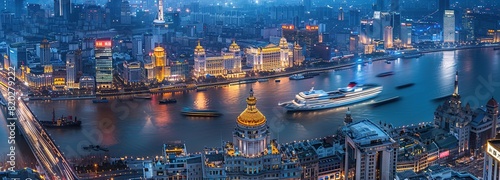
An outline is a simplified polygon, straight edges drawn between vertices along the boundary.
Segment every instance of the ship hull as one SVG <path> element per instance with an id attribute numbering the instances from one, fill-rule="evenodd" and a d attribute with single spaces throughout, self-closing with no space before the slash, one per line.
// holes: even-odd
<path id="1" fill-rule="evenodd" d="M 380 94 L 382 90 L 380 90 L 369 94 L 357 97 L 352 97 L 348 99 L 340 99 L 328 100 L 330 101 L 323 104 L 298 106 L 291 102 L 281 104 L 279 105 L 286 109 L 286 111 L 290 112 L 305 111 L 311 111 L 327 109 L 335 108 L 353 104 L 358 103 L 374 98 Z"/>

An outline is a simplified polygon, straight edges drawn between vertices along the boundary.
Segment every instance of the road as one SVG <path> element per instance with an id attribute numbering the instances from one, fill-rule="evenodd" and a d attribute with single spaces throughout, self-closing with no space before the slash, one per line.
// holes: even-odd
<path id="1" fill-rule="evenodd" d="M 44 172 L 39 172 L 45 175 L 45 178 L 50 179 L 72 180 L 78 177 L 68 163 L 59 149 L 54 143 L 53 139 L 49 136 L 45 130 L 40 124 L 32 112 L 20 98 L 16 98 L 15 102 L 17 106 L 16 113 L 18 119 L 17 119 L 16 123 L 19 130 L 24 136 L 39 164 Z M 1 86 L 2 95 L 6 98 L 7 90 L 5 86 Z"/>

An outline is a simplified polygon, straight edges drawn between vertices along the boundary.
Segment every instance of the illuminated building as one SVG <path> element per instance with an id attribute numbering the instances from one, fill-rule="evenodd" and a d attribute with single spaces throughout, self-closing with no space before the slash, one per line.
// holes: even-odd
<path id="1" fill-rule="evenodd" d="M 204 49 L 199 42 L 194 51 L 194 75 L 196 78 L 203 77 L 207 75 L 214 76 L 221 76 L 230 78 L 234 77 L 238 77 L 242 76 L 241 71 L 241 50 L 234 40 L 230 46 L 229 45 L 228 51 L 221 51 L 221 54 L 216 56 L 207 57 Z"/>
<path id="2" fill-rule="evenodd" d="M 453 43 L 455 42 L 455 15 L 454 10 L 446 10 L 444 11 L 443 26 L 443 40 L 446 44 L 446 42 Z"/>
<path id="3" fill-rule="evenodd" d="M 143 38 L 139 35 L 135 35 L 137 36 L 133 36 L 132 45 L 132 55 L 136 60 L 141 61 L 143 60 Z"/>
<path id="4" fill-rule="evenodd" d="M 401 40 L 404 47 L 410 47 L 412 42 L 412 20 L 408 19 L 403 23 L 401 23 Z"/>
<path id="5" fill-rule="evenodd" d="M 66 80 L 67 74 L 66 69 L 66 65 L 65 63 L 63 64 L 58 64 L 54 66 L 53 67 L 52 78 L 53 76 L 53 90 L 64 90 L 66 87 Z"/>
<path id="6" fill-rule="evenodd" d="M 371 179 L 395 179 L 396 175 L 396 167 L 397 153 L 399 145 L 395 140 L 380 127 L 376 124 L 369 120 L 362 120 L 348 125 L 342 130 L 346 137 L 345 142 L 345 157 L 344 170 L 346 179 L 352 180 Z"/>
<path id="7" fill-rule="evenodd" d="M 153 37 L 152 41 L 153 43 L 153 47 L 163 43 L 163 34 L 165 34 L 165 29 L 166 31 L 165 25 L 166 25 L 165 23 L 163 9 L 164 11 L 163 4 L 163 0 L 159 0 L 158 3 L 158 12 L 157 17 L 153 22 L 154 27 L 153 28 Z"/>
<path id="8" fill-rule="evenodd" d="M 472 10 L 468 9 L 467 9 L 463 15 L 462 18 L 462 23 L 464 35 L 464 40 L 467 41 L 473 41 L 475 40 L 474 31 L 474 25 L 475 17 L 473 14 Z M 461 37 L 463 36 L 461 35 L 460 35 Z"/>
<path id="9" fill-rule="evenodd" d="M 471 124 L 470 133 L 470 148 L 473 155 L 480 155 L 484 149 L 488 139 L 496 138 L 495 137 L 497 133 L 496 130 L 498 126 L 498 104 L 495 99 L 491 98 L 487 103 L 485 107 L 481 107 L 475 110 L 470 123 Z M 465 111 L 471 111 L 469 103 L 465 106 Z"/>
<path id="10" fill-rule="evenodd" d="M 70 11 L 71 5 L 70 0 L 54 0 L 54 16 L 57 17 L 63 17 L 64 19 L 68 19 L 70 15 Z"/>
<path id="11" fill-rule="evenodd" d="M 375 45 L 371 44 L 369 45 L 364 45 L 364 54 L 373 54 L 371 53 L 375 52 Z"/>
<path id="12" fill-rule="evenodd" d="M 98 90 L 103 89 L 110 89 L 112 88 L 113 76 L 113 70 L 112 47 L 112 43 L 111 39 L 107 38 L 109 39 L 96 39 L 95 44 L 95 69 L 96 67 L 95 77 L 96 85 Z"/>
<path id="13" fill-rule="evenodd" d="M 373 24 L 373 29 L 372 38 L 375 40 L 382 40 L 383 38 L 384 30 L 386 26 L 391 26 L 391 15 L 387 12 L 374 11 Z"/>
<path id="14" fill-rule="evenodd" d="M 76 75 L 75 62 L 70 60 L 71 61 L 66 61 L 66 85 L 68 89 L 71 89 L 78 88 L 78 84 L 74 82 L 76 82 Z"/>
<path id="15" fill-rule="evenodd" d="M 494 39 L 493 42 L 496 43 L 500 43 L 500 30 L 497 30 L 494 35 Z"/>
<path id="16" fill-rule="evenodd" d="M 46 65 L 50 64 L 51 58 L 50 44 L 47 39 L 45 39 L 41 42 L 40 47 L 40 55 L 39 53 L 40 58 L 40 62 L 42 65 Z"/>
<path id="17" fill-rule="evenodd" d="M 384 49 L 388 49 L 393 48 L 393 27 L 389 26 L 386 26 L 384 30 Z"/>
<path id="18" fill-rule="evenodd" d="M 190 75 L 189 65 L 186 59 L 183 61 L 174 61 L 169 64 L 169 66 L 167 66 L 165 78 L 169 81 L 171 82 L 182 81 L 191 76 Z"/>
<path id="19" fill-rule="evenodd" d="M 136 83 L 138 83 L 142 81 L 142 73 L 141 64 L 138 62 L 129 62 L 131 63 L 124 62 L 123 65 L 123 77 L 124 83 L 130 85 Z"/>
<path id="20" fill-rule="evenodd" d="M 460 96 L 458 92 L 458 71 L 455 76 L 455 86 L 452 96 L 449 100 L 445 102 L 437 108 L 434 114 L 434 121 L 435 125 L 439 128 L 451 133 L 457 137 L 458 141 L 458 156 L 462 156 L 469 152 L 470 123 L 471 119 L 472 113 L 461 106 Z"/>
<path id="21" fill-rule="evenodd" d="M 288 45 L 284 45 L 288 43 L 285 38 L 281 38 L 279 46 L 272 44 L 270 44 L 264 47 L 251 47 L 247 48 L 246 52 L 247 60 L 247 65 L 252 68 L 256 71 L 281 71 L 290 66 L 288 61 L 289 53 Z"/>
<path id="22" fill-rule="evenodd" d="M 197 77 L 205 76 L 206 72 L 206 56 L 205 49 L 201 46 L 200 41 L 198 41 L 198 45 L 195 47 L 194 54 L 194 76 Z"/>
<path id="23" fill-rule="evenodd" d="M 96 86 L 96 82 L 94 78 L 95 77 L 89 76 L 82 76 L 81 78 L 80 76 L 79 83 L 80 89 L 88 90 L 89 91 L 93 92 L 95 90 Z"/>
<path id="24" fill-rule="evenodd" d="M 373 20 L 371 19 L 363 19 L 362 21 L 361 19 L 360 32 L 360 43 L 364 45 L 367 45 L 372 43 L 373 39 L 372 40 L 373 28 Z"/>
<path id="25" fill-rule="evenodd" d="M 344 12 L 342 8 L 342 7 L 339 8 L 338 17 L 339 22 L 340 21 L 344 21 Z"/>
<path id="26" fill-rule="evenodd" d="M 304 62 L 305 58 L 303 54 L 303 50 L 301 46 L 300 46 L 298 42 L 295 42 L 293 47 L 292 56 L 290 59 L 291 60 L 289 64 L 291 66 L 300 66 Z"/>
<path id="27" fill-rule="evenodd" d="M 310 25 L 306 25 L 306 29 L 299 32 L 299 39 L 300 37 L 301 41 L 304 41 L 306 47 L 306 51 L 307 57 L 310 57 L 313 45 L 319 43 L 319 37 L 318 26 Z"/>
<path id="28" fill-rule="evenodd" d="M 287 41 L 291 42 L 295 42 L 297 38 L 297 32 L 294 25 L 290 24 L 285 24 L 281 26 L 282 32 L 282 37 L 286 38 Z"/>
<path id="29" fill-rule="evenodd" d="M 154 74 L 156 78 L 157 82 L 161 82 L 160 83 L 165 79 L 166 72 L 165 68 L 168 63 L 167 57 L 164 55 L 166 54 L 164 48 L 158 46 L 154 48 L 154 51 L 151 57 L 151 60 L 154 64 Z"/>
<path id="30" fill-rule="evenodd" d="M 500 178 L 500 138 L 497 134 L 494 139 L 489 139 L 486 145 L 484 158 L 483 177 L 484 180 L 499 180 Z"/>
<path id="31" fill-rule="evenodd" d="M 349 50 L 352 54 L 353 53 L 358 51 L 359 37 L 358 35 L 352 34 L 351 34 L 349 38 Z"/>

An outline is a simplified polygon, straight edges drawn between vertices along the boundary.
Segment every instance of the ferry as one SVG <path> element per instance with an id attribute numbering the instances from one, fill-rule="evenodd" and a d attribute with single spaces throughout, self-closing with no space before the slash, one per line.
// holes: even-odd
<path id="1" fill-rule="evenodd" d="M 95 99 L 94 98 L 93 103 L 107 103 L 110 101 L 106 98 L 102 98 L 100 99 Z"/>
<path id="2" fill-rule="evenodd" d="M 376 77 L 382 77 L 389 76 L 394 74 L 394 72 L 391 71 L 382 73 L 376 75 Z"/>
<path id="3" fill-rule="evenodd" d="M 403 54 L 402 58 L 406 59 L 411 58 L 417 58 L 423 55 L 423 54 L 416 49 L 409 49 L 411 50 L 406 50 L 402 52 L 402 56 Z"/>
<path id="4" fill-rule="evenodd" d="M 256 81 L 261 82 L 268 82 L 270 80 L 266 78 L 262 78 L 264 79 L 259 79 Z"/>
<path id="5" fill-rule="evenodd" d="M 386 64 L 391 64 L 391 61 L 387 60 L 386 61 L 385 60 Z"/>
<path id="6" fill-rule="evenodd" d="M 257 82 L 257 79 L 251 79 L 247 80 L 243 80 L 239 81 L 239 84 L 246 84 L 253 83 Z"/>
<path id="7" fill-rule="evenodd" d="M 375 97 L 382 92 L 383 87 L 378 85 L 372 84 L 359 85 L 355 82 L 350 82 L 348 86 L 344 88 L 340 88 L 337 90 L 327 92 L 323 90 L 315 90 L 312 88 L 308 91 L 301 92 L 295 96 L 295 99 L 291 101 L 280 103 L 277 105 L 284 107 L 288 111 L 308 111 L 325 109 L 338 107 L 356 103 L 370 99 Z"/>
<path id="8" fill-rule="evenodd" d="M 175 103 L 178 101 L 175 99 L 163 99 L 158 102 L 161 104 L 166 104 Z"/>
<path id="9" fill-rule="evenodd" d="M 206 117 L 217 117 L 222 115 L 221 113 L 215 110 L 205 110 L 197 109 L 185 108 L 181 111 L 182 115 L 189 116 Z"/>
<path id="10" fill-rule="evenodd" d="M 58 118 L 60 119 L 55 120 L 55 110 L 53 110 L 53 117 L 52 121 L 39 121 L 40 124 L 45 127 L 50 128 L 54 128 L 73 127 L 80 127 L 81 125 L 81 121 L 77 120 L 76 116 L 74 119 L 74 121 L 72 116 L 64 117 Z"/>
<path id="11" fill-rule="evenodd" d="M 280 79 L 276 79 L 275 82 L 281 82 L 281 80 Z"/>
<path id="12" fill-rule="evenodd" d="M 134 98 L 137 99 L 152 99 L 152 96 L 149 94 L 138 94 L 140 95 L 135 95 Z"/>

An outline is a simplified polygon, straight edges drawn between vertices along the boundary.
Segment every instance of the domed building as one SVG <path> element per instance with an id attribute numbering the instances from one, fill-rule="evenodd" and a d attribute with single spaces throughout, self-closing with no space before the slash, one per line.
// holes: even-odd
<path id="1" fill-rule="evenodd" d="M 252 90 L 250 90 L 249 97 L 246 99 L 247 105 L 246 109 L 237 117 L 235 130 L 233 134 L 233 142 L 227 142 L 224 147 L 223 153 L 205 153 L 205 167 L 204 178 L 213 179 L 221 178 L 226 179 L 238 179 L 242 180 L 247 179 L 301 179 L 302 170 L 298 160 L 283 153 L 279 150 L 280 148 L 276 140 L 271 140 L 266 118 L 256 107 L 257 99 L 254 95 Z M 216 160 L 223 158 L 223 165 L 220 165 L 221 162 Z M 218 170 L 223 170 L 221 173 L 216 173 Z"/>

